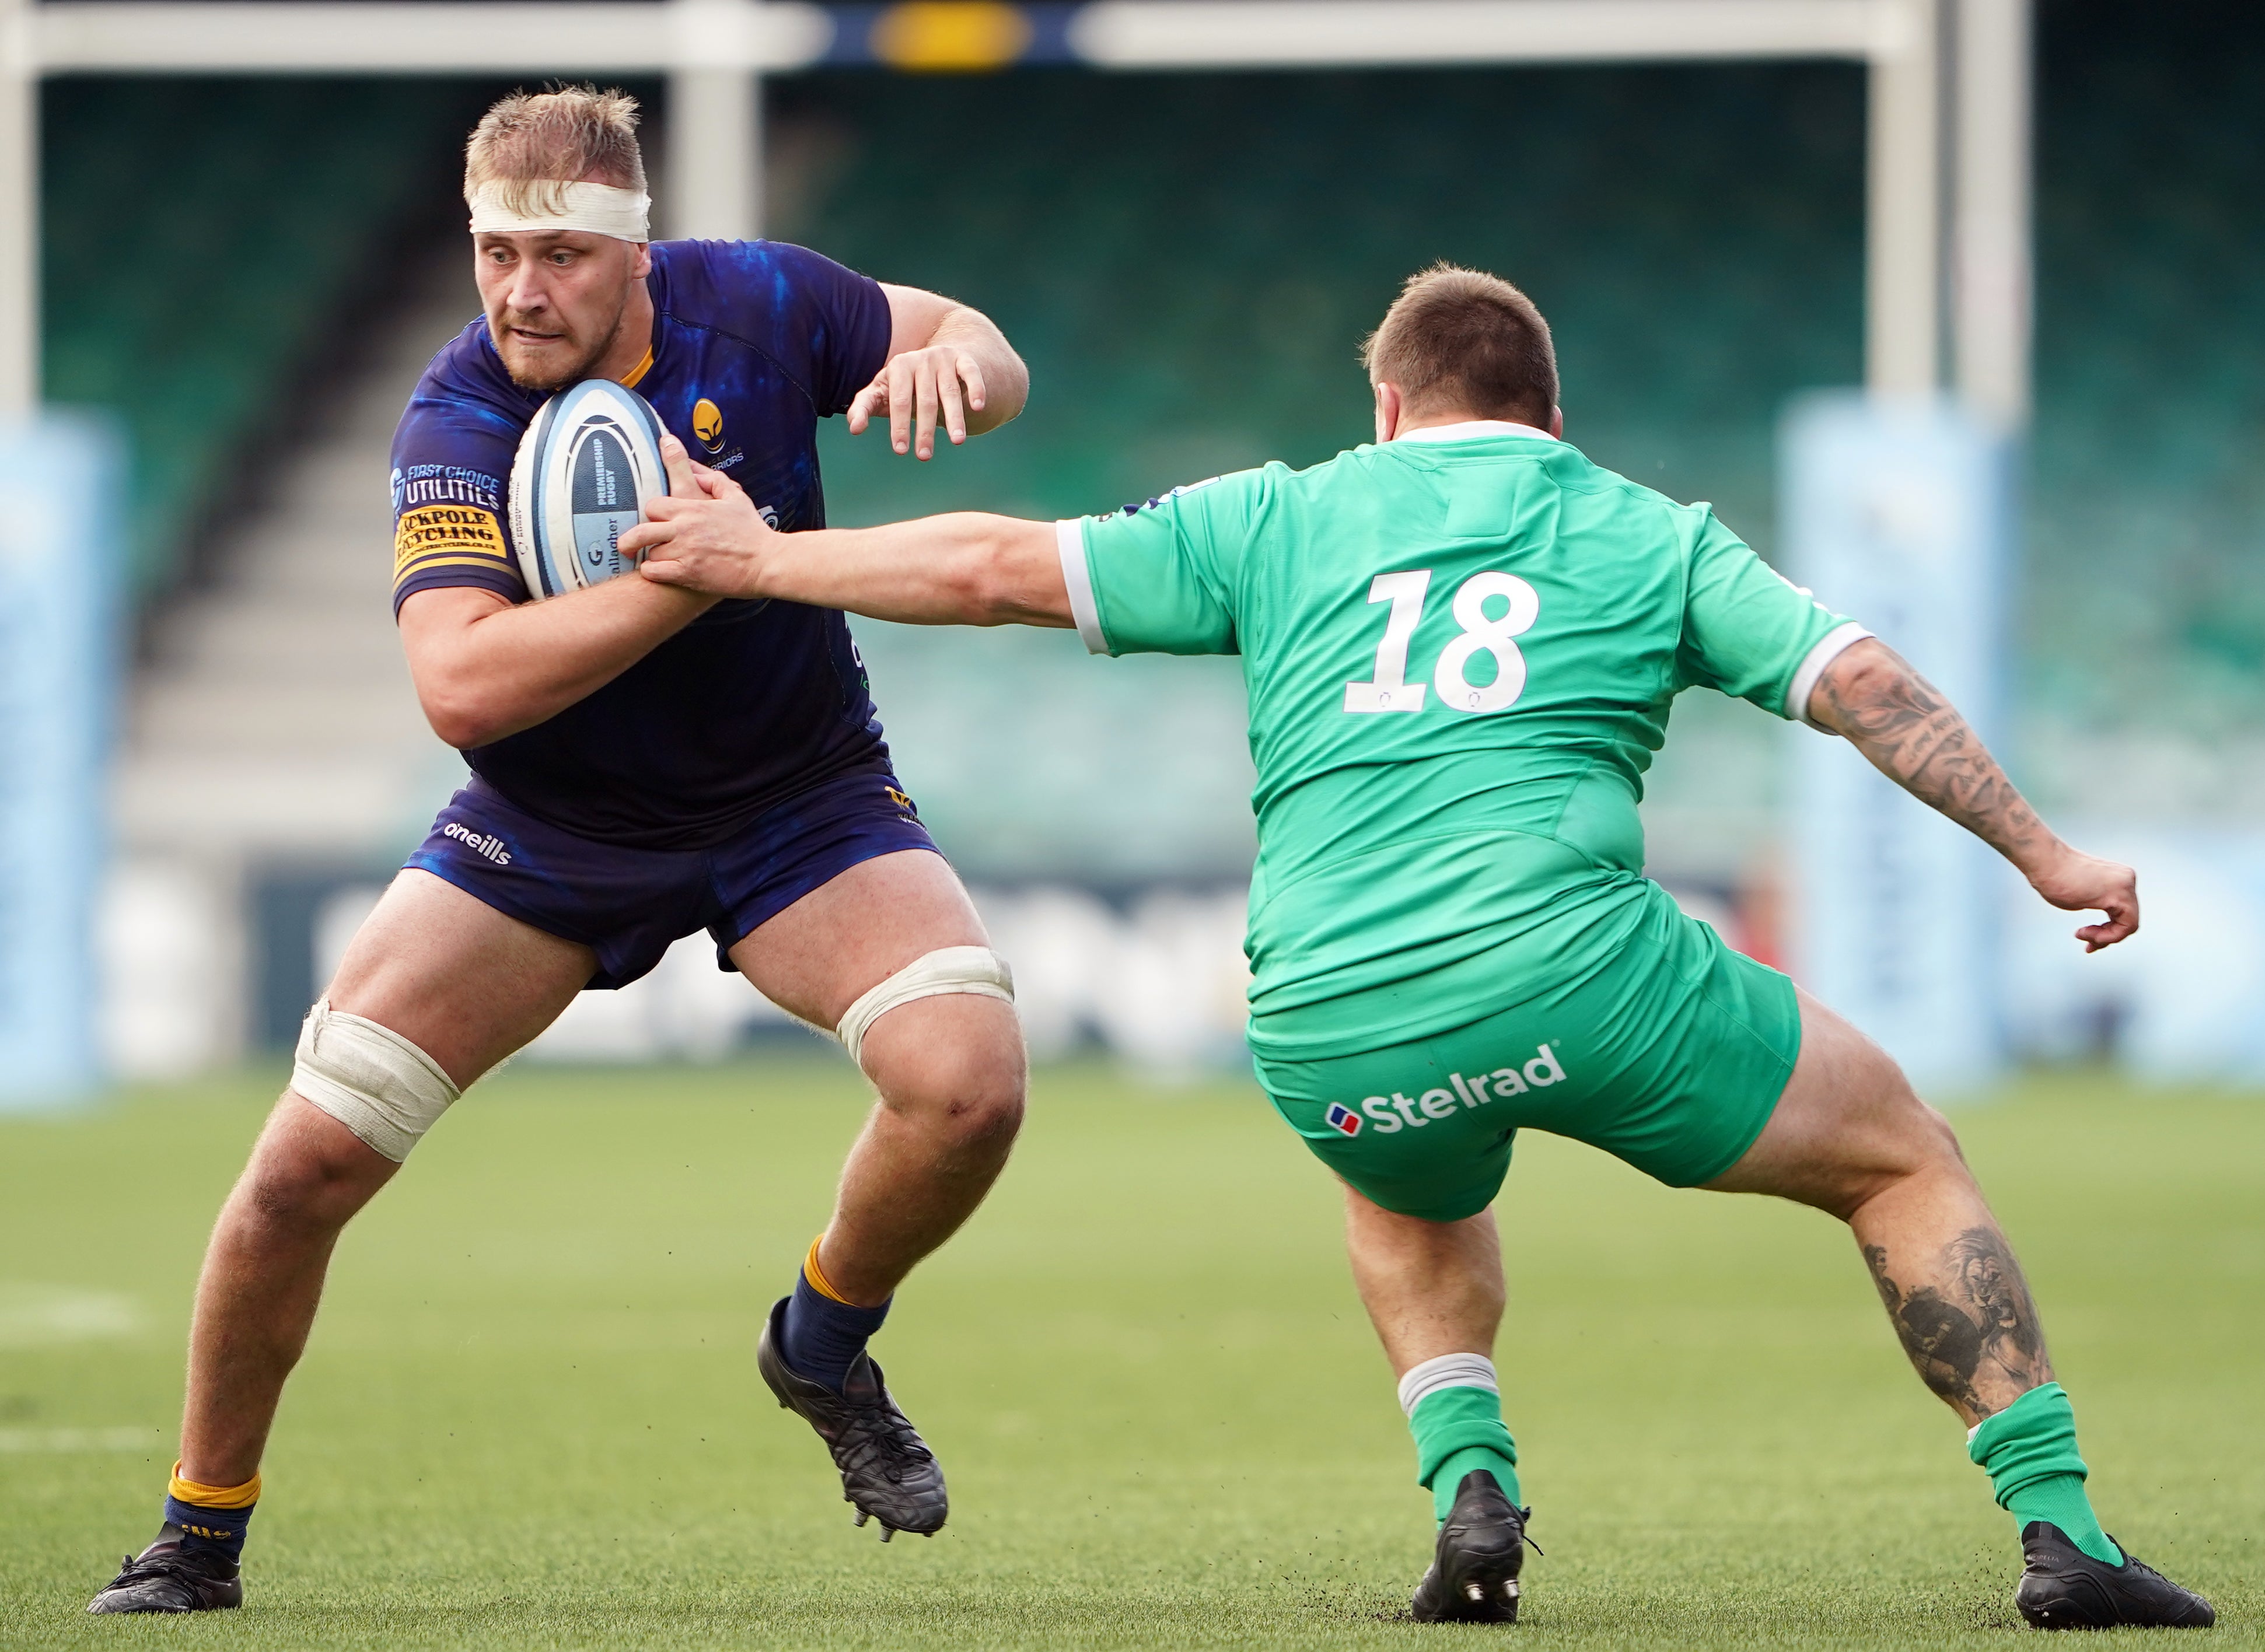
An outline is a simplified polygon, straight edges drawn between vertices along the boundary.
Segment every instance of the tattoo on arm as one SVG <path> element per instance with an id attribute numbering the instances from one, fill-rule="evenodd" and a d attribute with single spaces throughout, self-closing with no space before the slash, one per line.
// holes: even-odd
<path id="1" fill-rule="evenodd" d="M 1927 1386 L 1973 1423 L 1987 1417 L 2030 1389 L 2053 1379 L 2039 1320 L 2021 1271 L 2000 1234 L 1990 1226 L 1967 1228 L 1941 1250 L 1934 1277 L 1903 1286 L 1892 1277 L 1886 1248 L 1865 1245 L 1863 1257 L 1908 1357 Z"/>
<path id="2" fill-rule="evenodd" d="M 2051 834 L 1989 753 L 1973 729 L 1943 695 L 1883 644 L 1861 643 L 1842 656 L 1850 670 L 1828 668 L 1816 692 L 1813 716 L 1855 745 L 1875 767 L 1922 801 L 1977 835 L 2020 866 L 2030 850 L 2052 841 Z"/>

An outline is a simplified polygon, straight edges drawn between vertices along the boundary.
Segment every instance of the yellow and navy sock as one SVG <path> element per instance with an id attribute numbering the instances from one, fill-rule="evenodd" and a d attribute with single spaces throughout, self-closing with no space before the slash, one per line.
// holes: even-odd
<path id="1" fill-rule="evenodd" d="M 1452 1510 L 1460 1483 L 1469 1473 L 1482 1470 L 1491 1473 L 1513 1506 L 1520 1503 L 1515 1442 L 1502 1419 L 1497 1379 L 1491 1359 L 1474 1353 L 1454 1353 L 1424 1361 L 1411 1368 L 1401 1380 L 1398 1395 L 1418 1452 L 1418 1482 L 1432 1492 L 1436 1518 L 1443 1523 Z"/>
<path id="2" fill-rule="evenodd" d="M 892 1297 L 872 1308 L 850 1304 L 827 1280 L 819 1263 L 819 1241 L 813 1241 L 783 1318 L 780 1356 L 790 1369 L 839 1393 L 843 1388 L 851 1366 L 885 1320 Z"/>
<path id="3" fill-rule="evenodd" d="M 239 1563 L 249 1522 L 260 1493 L 261 1481 L 258 1473 L 241 1486 L 216 1487 L 184 1480 L 177 1461 L 164 1505 L 164 1523 L 179 1530 L 183 1546 L 222 1553 L 232 1562 Z"/>
<path id="4" fill-rule="evenodd" d="M 2035 1520 L 2056 1525 L 2082 1553 L 2107 1565 L 2120 1566 L 2125 1557 L 2103 1532 L 2084 1489 L 2088 1470 L 2078 1452 L 2072 1405 L 2061 1386 L 2054 1381 L 2028 1391 L 2006 1408 L 1985 1419 L 1969 1433 L 1970 1458 L 1991 1475 L 1996 1499 L 2023 1528 Z"/>

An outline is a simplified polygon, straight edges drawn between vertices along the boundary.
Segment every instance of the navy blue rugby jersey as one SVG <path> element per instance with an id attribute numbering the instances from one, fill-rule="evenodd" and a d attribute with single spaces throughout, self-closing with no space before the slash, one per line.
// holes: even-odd
<path id="1" fill-rule="evenodd" d="M 889 761 L 864 675 L 841 613 L 785 602 L 720 603 L 605 687 L 538 725 L 465 753 L 474 773 L 518 806 L 579 835 L 638 848 L 697 848 L 718 842 L 777 803 L 834 775 Z M 696 457 L 733 477 L 775 526 L 789 530 L 823 527 L 824 507 L 815 444 L 816 419 L 842 411 L 885 361 L 892 324 L 879 284 L 816 253 L 785 244 L 688 241 L 652 244 L 654 333 L 645 362 L 628 379 Z M 513 384 L 478 318 L 435 355 L 412 395 L 394 439 L 391 482 L 396 524 L 394 608 L 422 589 L 469 585 L 527 600 L 511 543 L 505 494 L 517 446 L 546 396 Z"/>

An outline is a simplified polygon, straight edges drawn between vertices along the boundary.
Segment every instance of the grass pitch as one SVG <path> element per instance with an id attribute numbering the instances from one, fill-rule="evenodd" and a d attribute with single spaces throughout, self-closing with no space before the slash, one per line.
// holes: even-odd
<path id="1" fill-rule="evenodd" d="M 1041 1073 L 1023 1144 L 994 1201 L 907 1288 L 876 1351 L 950 1474 L 952 1524 L 932 1542 L 855 1531 L 822 1448 L 761 1391 L 751 1358 L 761 1313 L 790 1282 L 862 1109 L 844 1065 L 800 1057 L 713 1071 L 507 1072 L 458 1107 L 343 1241 L 312 1345 L 287 1399 L 251 1544 L 247 1609 L 185 1620 L 87 1619 L 81 1609 L 121 1550 L 149 1539 L 172 1445 L 188 1296 L 203 1236 L 280 1073 L 132 1095 L 85 1116 L 0 1126 L 0 1644 L 389 1648 L 1414 1646 L 1494 1634 L 1396 1622 L 1427 1554 L 1430 1524 L 1387 1377 L 1344 1274 L 1332 1185 L 1246 1085 L 1147 1090 L 1093 1068 Z M 1558 1645 L 2005 1646 L 2016 1546 L 1951 1418 L 1904 1367 L 1846 1232 L 1821 1217 L 1765 1201 L 1664 1190 L 1584 1147 L 1529 1136 L 1501 1205 L 1512 1291 L 1499 1357 L 1540 1541 L 1518 1637 Z M 2257 1374 L 2265 1348 L 2265 1103 L 2055 1080 L 1960 1116 L 1963 1139 L 2028 1265 L 2110 1529 L 2218 1604 L 2217 1643 L 2260 1644 L 2265 1455 Z"/>

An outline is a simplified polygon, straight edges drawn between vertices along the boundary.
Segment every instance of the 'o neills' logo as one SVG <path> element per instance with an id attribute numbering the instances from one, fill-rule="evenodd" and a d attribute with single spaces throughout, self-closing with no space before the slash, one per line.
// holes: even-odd
<path id="1" fill-rule="evenodd" d="M 512 857 L 500 839 L 490 834 L 478 834 L 457 822 L 451 822 L 441 827 L 441 835 L 457 840 L 498 865 L 509 865 Z"/>

